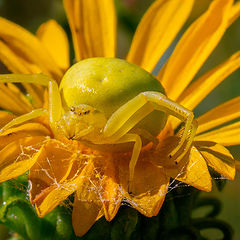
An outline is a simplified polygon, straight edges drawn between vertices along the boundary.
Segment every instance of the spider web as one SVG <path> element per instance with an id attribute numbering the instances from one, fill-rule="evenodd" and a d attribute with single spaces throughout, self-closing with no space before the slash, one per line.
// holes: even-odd
<path id="1" fill-rule="evenodd" d="M 104 180 L 104 175 L 102 171 L 101 167 L 97 166 L 99 167 L 93 168 L 93 173 L 95 173 L 90 176 L 82 176 L 82 178 L 86 178 L 88 183 L 86 187 L 88 191 L 98 197 L 99 200 L 102 204 L 106 201 L 117 204 L 126 205 L 130 207 L 136 208 L 138 205 L 133 198 L 111 196 L 114 191 L 124 197 L 124 190 L 121 185 L 119 189 L 111 189 L 111 192 L 107 193 L 103 185 L 99 184 L 96 185 L 96 180 L 98 183 Z M 49 180 L 49 187 L 55 186 L 57 188 L 64 190 L 69 191 L 69 197 L 59 203 L 65 206 L 71 213 L 73 205 L 73 194 L 78 188 L 77 183 L 68 184 L 66 185 L 59 183 L 59 179 L 55 174 L 56 170 L 51 160 L 46 156 L 46 161 L 47 167 L 41 166 L 41 163 L 37 163 L 39 167 L 36 171 L 44 173 Z M 172 192 L 177 189 L 182 189 L 192 187 L 192 186 L 177 180 L 186 173 L 186 163 L 181 169 L 175 178 L 170 179 L 167 191 L 159 191 L 158 194 L 163 198 L 167 196 Z M 27 158 L 31 158 L 35 154 L 39 152 L 39 145 L 35 145 L 25 146 L 21 145 L 21 152 L 16 159 L 16 162 L 21 161 Z M 26 194 L 30 187 L 16 179 L 10 180 L 9 188 L 16 189 Z M 78 154 L 81 154 L 81 164 L 87 166 L 92 157 L 92 156 L 87 153 L 80 152 L 79 150 Z M 212 179 L 217 181 L 228 180 L 222 176 L 215 174 L 215 177 L 212 173 Z M 71 179 L 74 179 L 78 177 L 84 167 L 83 167 L 72 174 Z M 158 189 L 149 188 L 145 195 L 150 194 L 157 191 Z M 201 172 L 202 168 L 198 173 L 198 178 L 201 178 L 206 172 Z M 197 165 L 197 161 L 195 161 L 189 167 L 188 165 L 188 170 Z M 61 150 L 61 148 L 67 148 L 63 143 L 58 146 Z M 81 201 L 89 202 L 89 199 L 84 199 L 81 195 Z M 146 207 L 148 204 L 148 200 L 150 204 L 151 199 L 146 199 Z M 103 196 L 103 191 L 107 196 L 107 200 Z M 92 179 L 92 175 L 97 176 L 96 179 Z M 178 196 L 171 195 L 171 198 L 178 197 Z M 62 162 L 64 168 L 64 158 Z"/>

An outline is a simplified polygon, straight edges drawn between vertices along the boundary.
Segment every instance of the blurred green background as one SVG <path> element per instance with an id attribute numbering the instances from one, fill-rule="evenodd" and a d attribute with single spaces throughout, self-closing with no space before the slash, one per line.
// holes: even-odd
<path id="1" fill-rule="evenodd" d="M 35 33 L 40 24 L 52 18 L 57 20 L 64 28 L 69 35 L 69 39 L 71 39 L 70 32 L 62 4 L 62 0 L 0 0 L 0 15 L 16 23 Z M 153 1 L 151 0 L 116 0 L 117 11 L 119 16 L 118 29 L 118 56 L 123 57 L 127 54 L 135 28 L 142 15 Z M 235 233 L 234 240 L 240 239 L 240 204 L 240 191 L 239 174 L 237 174 L 235 181 L 231 182 L 228 181 L 224 189 L 220 193 L 216 188 L 210 193 L 202 193 L 202 195 L 209 196 L 216 196 L 222 201 L 223 207 L 219 218 L 227 221 L 233 226 Z M 236 51 L 240 50 L 240 18 L 229 28 L 218 46 L 200 71 L 198 75 L 207 71 L 232 55 Z M 238 70 L 217 87 L 197 108 L 195 112 L 197 115 L 201 114 L 223 102 L 240 95 L 240 70 Z M 209 0 L 196 0 L 192 13 L 184 29 L 202 13 L 205 11 L 211 1 Z M 236 159 L 240 161 L 240 147 L 231 147 L 230 150 Z M 3 73 L 7 71 L 3 65 L 0 65 L 0 72 Z M 212 233 L 213 239 L 217 239 L 214 233 Z M 171 52 L 171 48 L 168 50 Z"/>

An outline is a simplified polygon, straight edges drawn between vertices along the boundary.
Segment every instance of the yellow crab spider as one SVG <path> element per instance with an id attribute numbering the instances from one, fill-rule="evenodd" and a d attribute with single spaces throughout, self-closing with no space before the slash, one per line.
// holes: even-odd
<path id="1" fill-rule="evenodd" d="M 196 124 L 193 113 L 182 106 L 171 100 L 166 97 L 163 87 L 152 75 L 141 68 L 135 65 L 119 59 L 113 58 L 91 58 L 79 62 L 74 65 L 67 71 L 62 80 L 59 89 L 56 82 L 45 75 L 39 74 L 26 75 L 20 74 L 9 74 L 0 76 L 0 82 L 25 83 L 39 84 L 48 87 L 49 91 L 49 109 L 36 109 L 31 112 L 16 118 L 3 127 L 2 131 L 16 125 L 44 114 L 48 114 L 50 126 L 56 138 L 62 135 L 68 138 L 80 141 L 94 148 L 110 151 L 132 151 L 132 156 L 129 163 L 129 191 L 131 191 L 131 186 L 134 176 L 134 171 L 142 146 L 142 145 L 154 140 L 164 126 L 168 115 L 172 115 L 186 123 L 178 145 L 168 156 L 173 159 L 178 163 L 190 148 L 196 129 Z"/>

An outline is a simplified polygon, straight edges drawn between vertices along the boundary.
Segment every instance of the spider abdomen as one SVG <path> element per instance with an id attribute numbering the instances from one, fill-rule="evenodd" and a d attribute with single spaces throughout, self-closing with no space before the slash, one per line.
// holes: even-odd
<path id="1" fill-rule="evenodd" d="M 120 59 L 114 58 L 90 58 L 79 62 L 72 66 L 67 72 L 63 78 L 60 87 L 61 93 L 64 101 L 69 108 L 82 104 L 85 104 L 93 107 L 104 113 L 107 119 L 119 108 L 140 93 L 147 91 L 154 91 L 164 93 L 164 89 L 158 80 L 155 79 L 153 75 L 136 65 Z M 164 126 L 166 121 L 166 114 L 159 111 L 154 111 L 135 126 L 135 129 L 139 128 L 143 129 L 156 136 Z"/>

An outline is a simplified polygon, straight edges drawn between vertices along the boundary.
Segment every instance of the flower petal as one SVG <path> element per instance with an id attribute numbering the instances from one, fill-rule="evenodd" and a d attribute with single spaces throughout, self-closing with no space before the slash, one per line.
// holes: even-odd
<path id="1" fill-rule="evenodd" d="M 213 128 L 232 120 L 237 118 L 240 117 L 240 97 L 237 97 L 229 101 L 214 108 L 198 118 L 197 119 L 198 123 L 198 127 L 197 132 L 198 134 L 206 131 Z"/>
<path id="2" fill-rule="evenodd" d="M 11 113 L 3 111 L 0 111 L 0 128 L 1 128 L 9 122 L 16 117 L 16 116 Z"/>
<path id="3" fill-rule="evenodd" d="M 41 124 L 37 123 L 27 123 L 17 127 L 9 129 L 0 134 L 0 149 L 2 149 L 6 146 L 12 142 L 17 140 L 21 138 L 31 137 L 36 136 L 49 136 L 50 134 L 49 130 Z"/>
<path id="4" fill-rule="evenodd" d="M 207 167 L 206 162 L 202 156 L 194 146 L 193 146 L 188 154 L 186 154 L 184 158 L 176 165 L 173 159 L 169 159 L 169 155 L 174 148 L 179 144 L 179 137 L 173 136 L 164 139 L 164 141 L 160 143 L 154 155 L 155 156 L 151 156 L 151 162 L 157 166 L 163 168 L 168 176 L 183 182 L 201 190 L 206 191 L 211 191 L 212 184 L 210 175 Z M 171 189 L 171 182 L 169 186 Z"/>
<path id="5" fill-rule="evenodd" d="M 33 73 L 40 73 L 41 69 L 35 64 L 19 55 L 17 51 L 15 54 L 14 50 L 9 48 L 4 42 L 0 40 L 0 59 L 3 63 L 11 72 L 16 73 L 28 74 Z M 43 90 L 42 86 L 34 86 L 30 84 L 24 84 L 23 82 L 23 85 L 26 89 L 29 94 L 33 97 L 33 105 L 37 107 L 38 108 L 42 107 L 42 100 Z M 1 102 L 1 104 L 5 104 L 3 103 Z"/>
<path id="6" fill-rule="evenodd" d="M 207 162 L 208 166 L 212 167 L 212 168 L 223 176 L 231 180 L 234 180 L 235 174 L 235 162 L 230 152 L 224 147 L 216 143 L 212 142 L 194 142 L 194 144 L 198 150 Z"/>
<path id="7" fill-rule="evenodd" d="M 40 67 L 41 71 L 46 74 L 51 76 L 57 80 L 61 79 L 62 73 L 42 43 L 33 35 L 18 25 L 11 22 L 3 18 L 0 18 L 0 39 L 15 53 L 22 59 L 36 65 Z"/>
<path id="8" fill-rule="evenodd" d="M 231 6 L 233 2 L 232 0 L 214 0 L 210 6 L 207 12 L 204 14 L 192 24 L 182 37 L 175 49 L 167 64 L 163 74 L 160 72 L 162 79 L 159 79 L 165 88 L 166 91 L 169 98 L 176 100 L 180 95 L 193 78 L 200 68 L 219 42 L 227 27 L 227 23 L 229 18 Z"/>
<path id="9" fill-rule="evenodd" d="M 49 140 L 41 149 L 37 157 L 37 161 L 35 165 L 30 169 L 29 179 L 31 184 L 30 197 L 31 202 L 40 205 L 41 201 L 42 201 L 44 196 L 52 190 L 56 188 L 60 187 L 61 183 L 67 178 L 72 168 L 74 159 L 76 158 L 75 154 L 68 150 L 66 146 L 60 142 L 55 140 Z M 44 214 L 41 209 L 41 214 L 45 215 Z"/>
<path id="10" fill-rule="evenodd" d="M 231 13 L 228 24 L 231 25 L 240 15 L 240 3 L 239 1 L 237 2 L 233 5 L 231 9 Z"/>
<path id="11" fill-rule="evenodd" d="M 87 0 L 89 1 L 81 0 L 64 0 L 64 4 L 67 15 L 72 33 L 76 57 L 77 61 L 85 58 L 96 57 L 115 57 L 116 40 L 116 19 L 114 5 L 114 0 Z"/>
<path id="12" fill-rule="evenodd" d="M 6 84 L 0 84 L 0 94 L 3 101 L 0 102 L 0 108 L 8 110 L 16 114 L 23 114 L 31 111 L 32 109 L 32 107 L 30 103 L 20 90 L 14 85 L 13 84 L 9 84 L 5 85 Z"/>
<path id="13" fill-rule="evenodd" d="M 144 215 L 148 217 L 156 216 L 159 212 L 165 199 L 165 197 L 168 191 L 168 187 L 170 179 L 166 174 L 165 170 L 162 168 L 158 168 L 150 163 L 148 162 L 141 162 L 140 166 L 136 167 L 134 181 L 134 192 L 133 196 L 129 196 L 128 199 L 131 205 Z"/>
<path id="14" fill-rule="evenodd" d="M 169 46 L 185 22 L 192 8 L 194 0 L 156 0 L 152 5 L 146 13 L 142 19 L 138 27 L 134 36 L 130 51 L 127 57 L 127 60 L 136 64 L 148 71 L 151 72 L 163 54 Z"/>
<path id="15" fill-rule="evenodd" d="M 186 165 L 184 165 L 179 173 L 175 176 L 177 180 L 181 181 L 194 187 L 203 191 L 210 192 L 212 188 L 212 183 L 210 174 L 205 160 L 202 156 L 200 152 L 193 146 L 190 151 L 189 160 Z"/>
<path id="16" fill-rule="evenodd" d="M 108 158 L 104 158 L 104 160 L 101 160 L 102 167 L 104 170 L 103 174 L 103 178 L 100 183 L 101 189 L 100 193 L 101 199 L 103 206 L 104 214 L 107 221 L 111 221 L 115 216 L 116 215 L 119 208 L 120 207 L 123 196 L 122 192 L 120 188 L 120 184 L 117 171 L 118 167 L 118 161 L 115 161 L 115 164 L 113 164 L 113 160 L 111 156 Z"/>
<path id="17" fill-rule="evenodd" d="M 62 27 L 54 20 L 49 20 L 49 21 L 45 23 L 40 26 L 37 32 L 37 36 L 46 48 L 53 58 L 57 64 L 61 69 L 66 70 L 69 66 L 69 48 L 68 39 L 66 34 Z"/>
<path id="18" fill-rule="evenodd" d="M 132 184 L 132 194 L 129 196 L 128 191 L 129 181 L 128 183 L 129 175 L 129 155 L 128 158 L 124 157 L 118 161 L 119 171 L 119 178 L 123 189 L 122 190 L 125 197 L 124 201 L 128 203 L 144 215 L 148 217 L 156 216 L 158 213 L 165 199 L 168 189 L 168 185 L 170 178 L 166 174 L 163 168 L 155 166 L 150 162 L 148 158 L 152 156 L 151 152 L 147 152 L 145 156 L 141 156 L 137 163 L 135 170 L 133 183 Z"/>
<path id="19" fill-rule="evenodd" d="M 101 210 L 103 202 L 100 199 L 100 193 L 101 188 L 99 184 L 100 176 L 93 161 L 90 161 L 87 165 L 83 170 L 81 174 L 82 178 L 81 180 L 81 184 L 79 184 L 78 190 L 75 196 L 73 208 L 72 219 L 73 227 L 76 235 L 81 236 L 85 234 L 95 222 L 97 220 Z"/>
<path id="20" fill-rule="evenodd" d="M 7 44 L 0 40 L 0 59 L 9 70 L 14 73 L 25 73 L 23 74 L 32 73 L 36 73 L 41 72 L 41 69 L 37 66 L 26 59 L 22 57 L 17 55 L 18 54 L 17 52 L 15 53 L 13 49 L 10 49 L 10 48 Z"/>
<path id="21" fill-rule="evenodd" d="M 31 168 L 37 160 L 37 156 L 39 151 L 38 149 L 42 146 L 41 145 L 40 143 L 44 141 L 46 138 L 41 136 L 33 137 L 22 138 L 10 143 L 0 151 L 0 182 L 6 181 L 8 180 L 16 177 L 23 174 Z"/>
<path id="22" fill-rule="evenodd" d="M 116 169 L 113 163 L 113 159 L 109 156 L 104 157 L 100 156 L 101 157 L 89 162 L 81 174 L 82 176 L 82 181 L 78 189 L 74 202 L 73 215 L 73 224 L 76 235 L 81 236 L 86 233 L 89 229 L 99 217 L 101 217 L 104 213 L 106 220 L 111 221 L 116 214 L 120 206 L 122 198 L 122 195 L 120 191 L 119 186 Z"/>
<path id="23" fill-rule="evenodd" d="M 240 145 L 240 122 L 236 122 L 236 123 L 231 124 L 221 128 L 205 133 L 198 135 L 195 137 L 195 141 L 209 141 L 216 142 L 224 146 Z"/>
<path id="24" fill-rule="evenodd" d="M 90 191 L 87 195 L 83 197 L 82 195 L 83 195 L 79 189 L 75 195 L 72 216 L 72 222 L 75 234 L 78 236 L 82 236 L 90 229 L 93 224 L 97 221 L 99 213 L 101 212 L 101 203 L 98 197 L 94 191 Z M 98 201 L 94 200 L 97 199 Z"/>
<path id="25" fill-rule="evenodd" d="M 177 102 L 178 102 L 182 105 L 190 110 L 194 109 L 211 91 L 225 79 L 233 72 L 240 67 L 240 51 L 236 53 L 226 61 L 215 68 L 211 70 L 205 74 L 188 87 L 181 95 L 178 99 Z"/>

